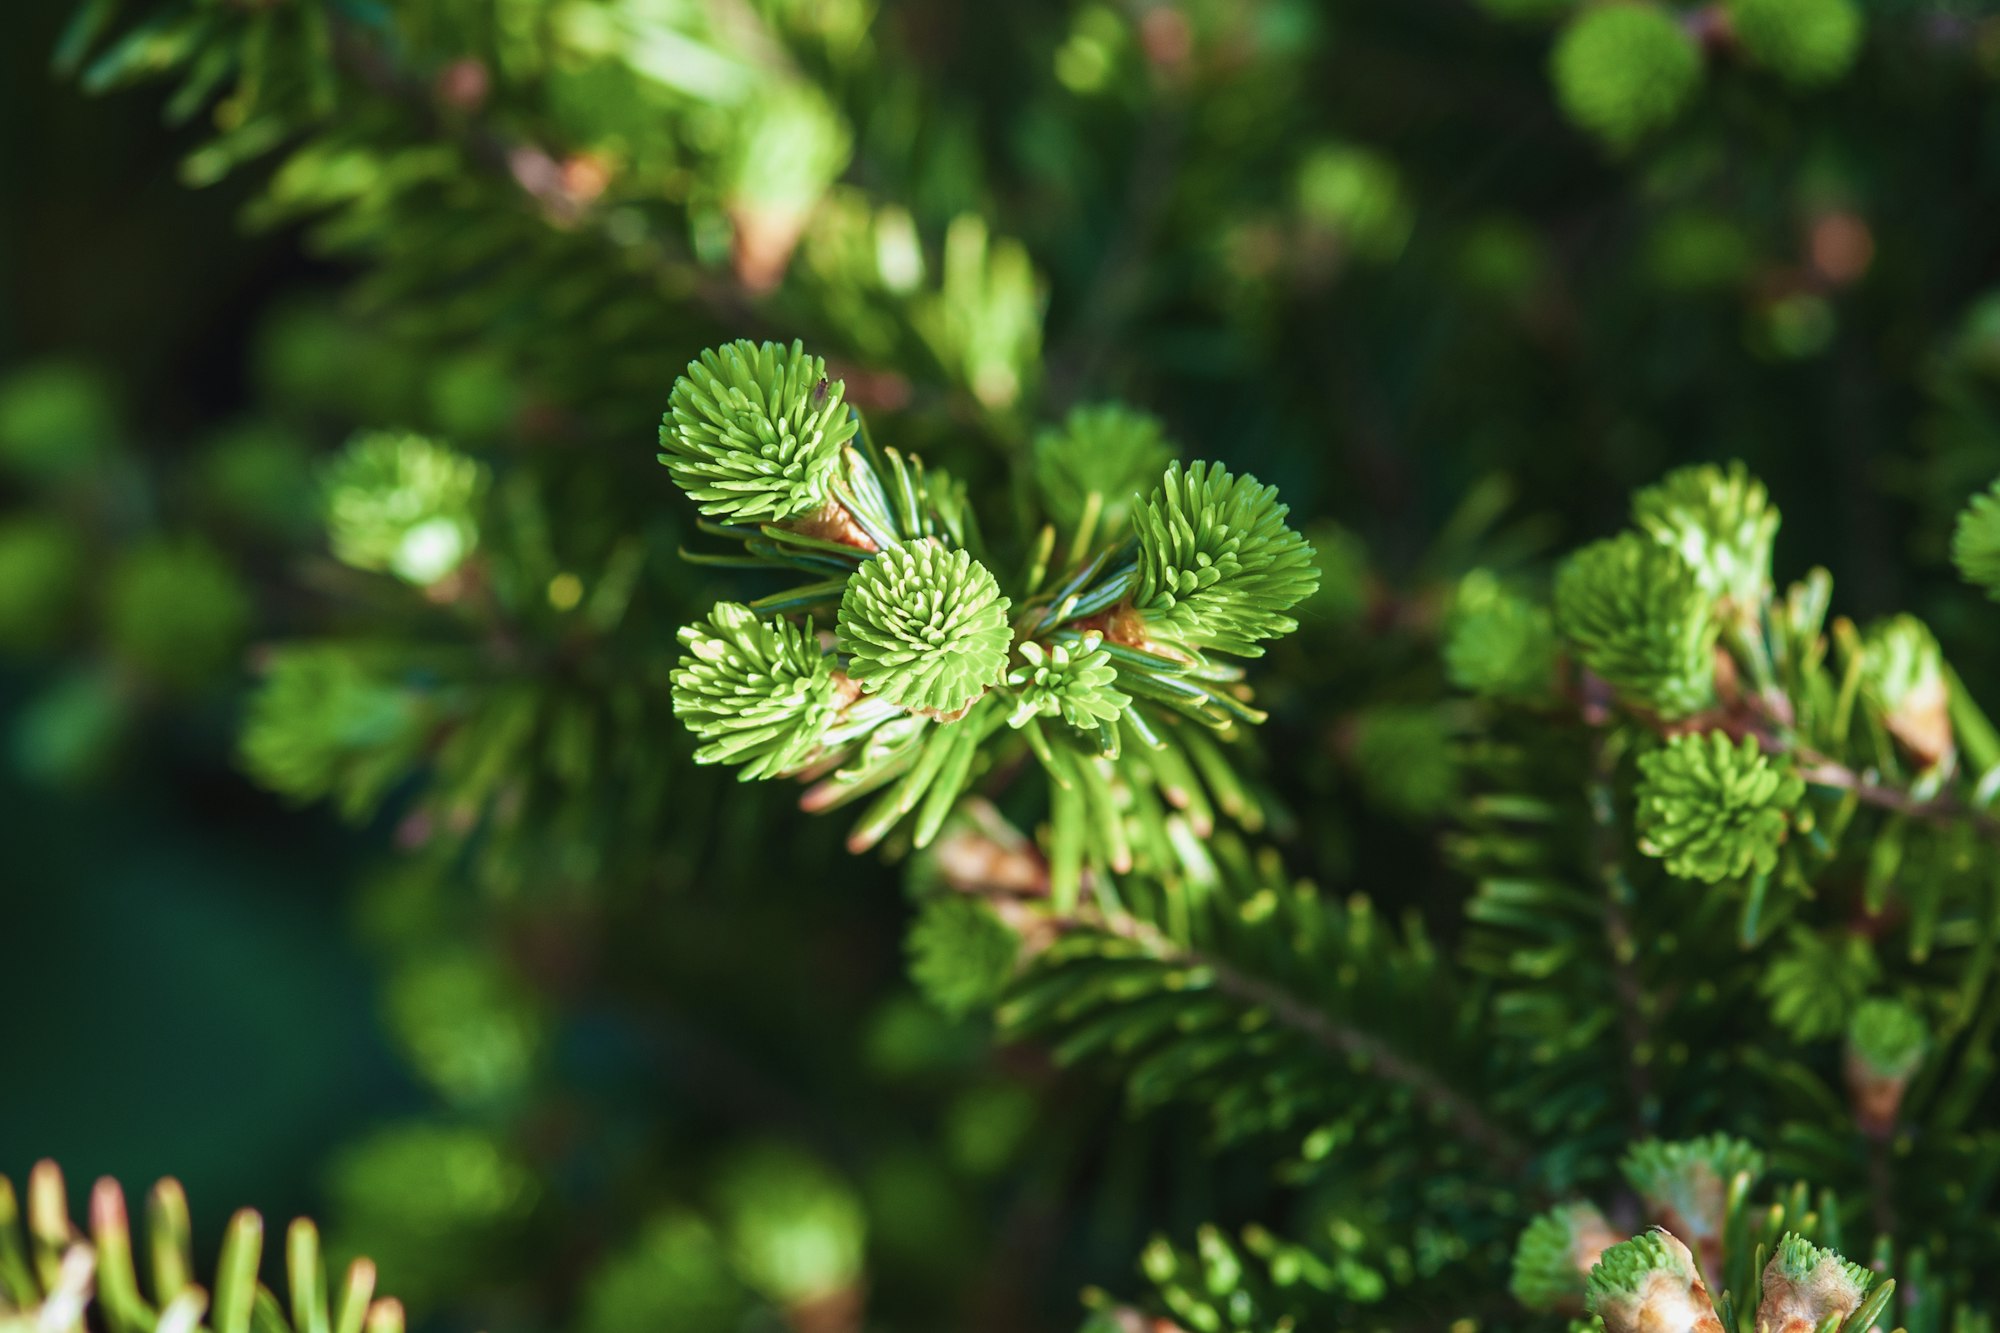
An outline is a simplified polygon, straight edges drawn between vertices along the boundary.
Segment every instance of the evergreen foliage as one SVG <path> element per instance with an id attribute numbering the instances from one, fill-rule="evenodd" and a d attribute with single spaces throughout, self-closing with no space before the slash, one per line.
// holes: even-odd
<path id="1" fill-rule="evenodd" d="M 1000 594 L 994 575 L 963 550 L 949 551 L 932 539 L 891 547 L 859 567 L 842 594 L 838 622 L 840 648 L 847 657 L 847 674 L 866 692 L 897 706 L 944 715 L 959 714 L 1001 679 L 1011 638 L 1006 617 L 1010 602 Z"/>
<path id="2" fill-rule="evenodd" d="M 679 637 L 687 655 L 673 674 L 674 710 L 694 734 L 710 743 L 696 752 L 697 763 L 742 763 L 744 780 L 780 775 L 801 765 L 814 751 L 836 716 L 836 686 L 825 654 L 791 622 L 766 623 L 746 606 L 718 603 L 705 622 L 683 628 Z"/>
<path id="3" fill-rule="evenodd" d="M 1583 666 L 1622 695 L 1673 720 L 1707 709 L 1715 701 L 1714 652 L 1719 632 L 1713 595 L 1706 591 L 1701 573 L 1679 550 L 1630 532 L 1589 545 L 1568 559 L 1557 578 L 1554 603 L 1555 625 Z"/>
<path id="4" fill-rule="evenodd" d="M 790 348 L 741 340 L 704 353 L 676 383 L 660 431 L 661 457 L 679 486 L 701 505 L 702 513 L 741 520 L 787 521 L 825 505 L 839 452 L 855 428 L 842 400 L 844 384 L 828 380 L 823 360 L 807 356 L 798 342 Z"/>
<path id="5" fill-rule="evenodd" d="M 1772 549 L 1780 519 L 1762 483 L 1749 476 L 1740 460 L 1724 468 L 1707 465 L 1687 466 L 1637 493 L 1632 506 L 1634 524 L 1663 544 L 1675 549 L 1696 572 L 1708 594 L 1733 606 L 1753 609 L 1767 597 L 1771 578 Z"/>
<path id="6" fill-rule="evenodd" d="M 1157 420 L 1117 402 L 1074 407 L 1059 427 L 1040 431 L 1034 439 L 1032 476 L 1052 520 L 1065 529 L 1101 522 L 1108 533 L 1124 527 L 1135 505 L 1173 458 L 1173 450 Z"/>
<path id="7" fill-rule="evenodd" d="M 1481 696 L 1530 700 L 1552 696 L 1556 681 L 1558 645 L 1548 609 L 1509 589 L 1485 570 L 1468 574 L 1456 589 L 1444 651 L 1445 669 L 1453 686 Z"/>
<path id="8" fill-rule="evenodd" d="M 1078 731 L 1102 730 L 1104 724 L 1117 722 L 1133 699 L 1114 687 L 1118 676 L 1110 651 L 1102 647 L 1102 635 L 1092 630 L 1071 642 L 1056 641 L 1046 647 L 1032 640 L 1018 645 L 1023 664 L 1010 673 L 1006 682 L 1019 690 L 1018 701 L 1008 723 L 1018 729 L 1037 716 L 1058 716 Z"/>
<path id="9" fill-rule="evenodd" d="M 1893 999 L 1880 998 L 1867 1001 L 1857 1006 L 1850 1021 L 1847 1038 L 1847 1052 L 1875 1076 L 1887 1079 L 1907 1079 L 1921 1064 L 1929 1045 L 1928 1029 L 1921 1016 L 1906 1005 Z"/>
<path id="10" fill-rule="evenodd" d="M 79 1227 L 71 1218 L 63 1177 L 54 1162 L 42 1161 L 30 1174 L 24 1208 L 10 1181 L 0 1176 L 0 1326 L 25 1330 L 102 1326 L 125 1333 L 189 1330 L 240 1333 L 261 1329 L 293 1333 L 401 1333 L 405 1316 L 398 1300 L 375 1297 L 376 1269 L 368 1259 L 352 1260 L 337 1293 L 330 1291 L 318 1231 L 310 1221 L 298 1218 L 286 1232 L 283 1264 L 289 1281 L 283 1298 L 261 1284 L 259 1274 L 265 1227 L 258 1213 L 244 1208 L 233 1216 L 223 1238 L 213 1282 L 199 1283 L 188 1202 L 178 1182 L 160 1181 L 148 1195 L 143 1247 L 135 1242 L 123 1191 L 109 1177 L 98 1180 L 91 1192 L 87 1227 Z"/>
<path id="11" fill-rule="evenodd" d="M 1790 828 L 1790 813 L 1804 795 L 1804 782 L 1769 761 L 1752 736 L 1734 744 L 1723 731 L 1677 735 L 1660 750 L 1641 756 L 1636 818 L 1640 850 L 1661 858 L 1672 875 L 1714 883 L 1751 874 L 1769 875 Z"/>
<path id="12" fill-rule="evenodd" d="M 263 158 L 251 220 L 305 229 L 375 314 L 283 329 L 263 356 L 303 423 L 203 449 L 198 503 L 135 472 L 88 377 L 41 369 L 0 390 L 0 467 L 26 500 L 0 524 L 0 646 L 62 665 L 16 739 L 52 777 L 89 774 L 153 699 L 225 716 L 247 660 L 240 764 L 280 796 L 330 805 L 396 854 L 359 898 L 389 1031 L 426 1103 L 346 1143 L 327 1178 L 332 1217 L 439 1327 L 843 1333 L 1084 1323 L 1091 1333 L 1561 1329 L 1989 1333 L 1994 1214 L 2000 738 L 1978 702 L 1992 654 L 1973 597 L 1868 573 L 1872 502 L 1836 506 L 1738 462 L 1675 467 L 1622 501 L 1632 468 L 1769 436 L 1875 481 L 1853 450 L 1891 408 L 1837 397 L 1822 441 L 1785 384 L 1856 381 L 1874 356 L 1923 357 L 1937 440 L 1894 469 L 1929 560 L 2000 596 L 2000 488 L 1948 512 L 2000 467 L 1989 433 L 2000 316 L 1972 308 L 1925 354 L 1920 247 L 1884 248 L 1882 286 L 1849 300 L 1874 251 L 1837 151 L 1796 130 L 1856 62 L 1935 58 L 1878 41 L 1847 0 L 1341 8 L 1284 0 L 944 9 L 863 2 L 90 3 L 57 55 L 91 89 L 164 79 L 172 118 L 209 124 L 183 173 L 204 184 Z M 253 1223 L 234 1224 L 203 1316 L 172 1190 L 145 1300 L 111 1193 L 82 1244 L 42 1183 L 21 1241 L 0 1185 L 0 1328 L 396 1333 L 402 1315 L 365 1288 L 329 1309 L 310 1228 L 294 1232 L 290 1305 L 257 1286 Z M 1407 24 L 1468 24 L 1467 53 L 1502 43 L 1531 59 L 1528 81 L 1462 82 L 1506 111 L 1438 168 L 1389 148 L 1400 122 L 1306 96 L 1350 38 L 1368 61 Z M 1779 561 L 1777 497 L 1864 607 L 1912 606 L 1862 628 L 1836 611 L 1832 574 Z M 1378 366 L 1381 340 L 1490 361 L 1506 392 Z M 1726 330 L 1727 360 L 1630 353 L 1663 310 Z M 1540 433 L 1538 373 L 1576 363 L 1591 402 Z M 959 78 L 984 43 L 1035 63 L 1020 79 Z M 1327 407 L 1355 425 L 1327 467 L 1313 425 Z M 1490 208 L 1482 179 L 1563 169 Z M 810 816 L 840 810 L 850 865 Z M 1329 314 L 1354 299 L 1368 339 Z"/>
<path id="13" fill-rule="evenodd" d="M 1275 489 L 1199 461 L 1183 472 L 1178 463 L 1169 466 L 1164 480 L 1135 515 L 1139 552 L 1133 607 L 1147 617 L 1149 633 L 1155 638 L 1191 651 L 1211 650 L 1241 656 L 1261 656 L 1260 641 L 1292 632 L 1298 623 L 1283 613 L 1310 595 L 1318 583 L 1311 546 L 1283 523 L 1289 507 L 1277 502 Z"/>
<path id="14" fill-rule="evenodd" d="M 425 751 L 432 711 L 418 691 L 403 687 L 379 656 L 336 643 L 290 645 L 275 652 L 266 667 L 265 685 L 253 702 L 251 721 L 244 734 L 241 757 L 252 775 L 275 790 L 302 801 L 333 799 L 350 818 L 371 814 L 392 785 L 403 778 Z"/>
<path id="15" fill-rule="evenodd" d="M 1577 1274 L 1591 1273 L 1607 1250 L 1622 1246 L 1600 1211 L 1591 1203 L 1560 1204 L 1535 1218 L 1523 1231 L 1515 1249 L 1509 1289 L 1514 1297 L 1530 1310 L 1580 1312 Z"/>
<path id="16" fill-rule="evenodd" d="M 1019 938 L 989 905 L 975 899 L 940 894 L 926 899 L 913 923 L 908 942 L 912 980 L 925 995 L 946 1012 L 960 1017 L 991 1006 L 1002 995 L 1015 969 L 1022 948 Z"/>

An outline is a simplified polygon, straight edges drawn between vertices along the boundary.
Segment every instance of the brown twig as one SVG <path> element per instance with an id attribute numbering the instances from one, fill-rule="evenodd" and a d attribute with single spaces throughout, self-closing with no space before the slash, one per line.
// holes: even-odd
<path id="1" fill-rule="evenodd" d="M 1950 793 L 1931 797 L 1918 797 L 1903 789 L 1883 784 L 1871 777 L 1803 747 L 1793 746 L 1789 752 L 1800 762 L 1796 773 L 1808 784 L 1850 792 L 1862 803 L 1932 823 L 1943 824 L 1969 822 L 1986 837 L 2000 841 L 2000 818 L 1970 806 Z"/>

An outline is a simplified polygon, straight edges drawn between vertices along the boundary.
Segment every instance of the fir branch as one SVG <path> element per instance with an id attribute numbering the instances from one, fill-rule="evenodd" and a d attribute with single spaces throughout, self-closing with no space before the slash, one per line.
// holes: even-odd
<path id="1" fill-rule="evenodd" d="M 1441 1074 L 1364 1028 L 1335 1017 L 1282 985 L 1250 973 L 1211 951 L 1182 944 L 1160 926 L 1129 911 L 1087 905 L 1070 912 L 1055 911 L 1036 917 L 1036 926 L 1062 935 L 1099 931 L 1139 946 L 1151 960 L 1176 969 L 1197 969 L 1212 978 L 1216 991 L 1270 1015 L 1279 1025 L 1300 1035 L 1325 1054 L 1362 1065 L 1376 1078 L 1410 1093 L 1465 1141 L 1489 1154 L 1489 1159 L 1508 1172 L 1524 1169 L 1533 1157 L 1526 1145 Z M 1001 911 L 1018 902 L 1009 892 L 976 883 L 959 886 L 962 890 L 985 898 Z"/>
<path id="2" fill-rule="evenodd" d="M 1330 1054 L 1361 1062 L 1376 1077 L 1404 1088 L 1458 1132 L 1465 1141 L 1490 1153 L 1494 1164 L 1504 1171 L 1520 1171 L 1532 1158 L 1526 1145 L 1486 1114 L 1482 1108 L 1434 1070 L 1404 1055 L 1374 1034 L 1335 1019 L 1284 989 L 1194 951 L 1170 949 L 1155 956 L 1178 965 L 1203 967 L 1213 972 L 1220 991 L 1269 1012 L 1278 1022 L 1302 1034 Z M 1135 922 L 1145 936 L 1158 938 L 1158 932 Z"/>

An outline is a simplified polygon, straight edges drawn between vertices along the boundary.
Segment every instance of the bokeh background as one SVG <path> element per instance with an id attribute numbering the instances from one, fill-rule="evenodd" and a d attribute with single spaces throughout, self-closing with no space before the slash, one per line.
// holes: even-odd
<path id="1" fill-rule="evenodd" d="M 847 3 L 893 97 L 826 57 L 858 140 L 840 179 L 896 200 L 934 251 L 954 219 L 982 215 L 1026 248 L 1036 330 L 1011 360 L 912 371 L 895 342 L 845 336 L 833 277 L 787 306 L 729 245 L 729 213 L 678 185 L 673 218 L 755 331 L 711 308 L 634 334 L 609 392 L 572 364 L 592 358 L 588 323 L 549 332 L 549 351 L 356 296 L 383 259 L 312 241 L 303 222 L 251 225 L 267 163 L 190 189 L 182 165 L 210 131 L 164 123 L 157 88 L 90 96 L 50 67 L 70 6 L 29 0 L 0 19 L 0 1011 L 10 1018 L 0 1097 L 0 1171 L 56 1156 L 75 1179 L 181 1177 L 210 1241 L 230 1207 L 319 1214 L 435 1327 L 847 1328 L 798 1296 L 866 1286 L 871 1328 L 1069 1328 L 1079 1285 L 1116 1280 L 1152 1229 L 1255 1206 L 1257 1182 L 1218 1201 L 1171 1171 L 1197 1135 L 1170 1116 L 1133 1127 L 1105 1093 L 924 1004 L 903 975 L 906 905 L 893 871 L 841 852 L 838 830 L 686 768 L 683 742 L 660 735 L 678 787 L 672 865 L 608 901 L 569 891 L 487 912 L 475 885 L 398 859 L 415 834 L 391 812 L 357 823 L 265 793 L 245 777 L 234 741 L 268 644 L 328 622 L 319 467 L 358 428 L 415 428 L 503 453 L 566 412 L 607 476 L 633 480 L 654 572 L 702 604 L 714 586 L 666 564 L 679 534 L 648 440 L 677 368 L 714 337 L 813 323 L 873 386 L 883 425 L 984 469 L 1074 402 L 1120 395 L 1158 414 L 1190 455 L 1222 457 L 1279 484 L 1320 539 L 1328 584 L 1303 643 L 1272 656 L 1275 772 L 1302 871 L 1422 905 L 1457 893 L 1433 849 L 1454 788 L 1431 657 L 1444 591 L 1474 562 L 1529 568 L 1617 523 L 1628 491 L 1681 461 L 1743 457 L 1784 509 L 1779 574 L 1827 565 L 1848 615 L 1927 611 L 1976 692 L 1995 664 L 1939 589 L 1950 514 L 2000 467 L 2000 230 L 2000 26 L 1977 5 L 1881 4 L 1841 77 L 1804 86 L 1724 57 L 1673 127 L 1621 150 L 1566 117 L 1548 70 L 1560 2 L 1065 4 Z M 630 90 L 587 65 L 536 110 L 584 147 Z M 957 375 L 992 412 L 968 418 L 930 393 Z M 601 4 L 643 28 L 676 7 Z"/>
<path id="2" fill-rule="evenodd" d="M 179 1173 L 217 1226 L 232 1197 L 286 1214 L 313 1201 L 324 1156 L 354 1124 L 416 1098 L 375 1022 L 369 970 L 350 930 L 342 892 L 359 859 L 356 839 L 255 792 L 230 762 L 235 697 L 205 681 L 157 694 L 87 646 L 94 606 L 71 605 L 61 628 L 16 635 L 0 655 L 7 925 L 0 1005 L 22 1018 L 0 1120 L 1 1170 L 17 1178 L 41 1155 L 136 1182 Z M 157 535 L 211 523 L 261 525 L 237 556 L 251 568 L 313 522 L 307 451 L 328 439 L 303 412 L 274 412 L 275 398 L 299 402 L 277 367 L 286 323 L 329 308 L 342 275 L 303 257 L 293 235 L 252 235 L 238 223 L 249 183 L 192 192 L 176 173 L 192 136 L 170 132 L 147 98 L 85 98 L 49 62 L 68 7 L 40 0 L 9 12 L 0 63 L 0 171 L 0 341 L 8 462 L 0 552 L 13 556 L 50 525 L 68 530 L 89 572 L 69 579 L 29 563 L 6 565 L 0 602 L 96 601 L 119 559 Z M 212 482 L 234 440 L 264 436 L 272 451 L 295 450 L 296 477 L 251 477 L 241 487 L 269 514 L 229 514 Z"/>

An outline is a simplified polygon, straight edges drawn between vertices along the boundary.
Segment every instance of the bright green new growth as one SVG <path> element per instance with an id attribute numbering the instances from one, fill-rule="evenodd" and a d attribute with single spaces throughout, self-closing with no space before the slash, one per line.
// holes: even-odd
<path id="1" fill-rule="evenodd" d="M 707 515 L 748 523 L 781 523 L 824 507 L 842 449 L 858 430 L 858 421 L 843 402 L 844 384 L 827 379 L 823 360 L 807 355 L 799 342 L 789 348 L 740 340 L 707 351 L 676 381 L 660 431 L 661 458 L 675 481 Z"/>
<path id="2" fill-rule="evenodd" d="M 1787 1232 L 1779 1242 L 1762 1276 L 1762 1301 L 1759 1311 L 1760 1327 L 1780 1329 L 1796 1326 L 1791 1321 L 1804 1321 L 1798 1326 L 1815 1327 L 1830 1316 L 1843 1315 L 1855 1310 L 1873 1282 L 1874 1274 L 1861 1265 L 1852 1263 L 1831 1249 L 1817 1246 L 1796 1233 Z"/>
<path id="3" fill-rule="evenodd" d="M 678 631 L 687 654 L 672 675 L 672 706 L 677 716 L 707 744 L 694 755 L 699 763 L 741 763 L 743 781 L 775 776 L 797 767 L 810 755 L 837 713 L 837 689 L 827 657 L 807 634 L 788 620 L 764 621 L 742 604 L 720 603 L 705 620 Z"/>
<path id="4" fill-rule="evenodd" d="M 1447 675 L 1455 687 L 1489 698 L 1532 699 L 1550 696 L 1554 684 L 1558 646 L 1549 609 L 1511 591 L 1488 571 L 1476 570 L 1464 577 L 1458 587 L 1448 622 L 1443 654 Z"/>
<path id="5" fill-rule="evenodd" d="M 1744 51 L 1753 59 L 1798 86 L 1813 86 L 1832 82 L 1847 72 L 1859 51 L 1864 24 L 1862 12 L 1852 0 L 1726 0 L 1731 29 Z"/>
<path id="6" fill-rule="evenodd" d="M 2000 481 L 1996 481 L 1989 490 L 1974 496 L 1958 517 L 1952 540 L 1952 559 L 1964 578 L 1970 582 L 1985 589 L 1993 598 L 2000 601 Z"/>
<path id="7" fill-rule="evenodd" d="M 1893 713 L 1910 703 L 1923 701 L 1928 695 L 1941 698 L 1945 685 L 1943 653 L 1933 632 L 1920 620 L 1908 614 L 1900 614 L 1870 626 L 1863 637 L 1864 660 L 1862 688 L 1872 702 L 1886 713 Z"/>
<path id="8" fill-rule="evenodd" d="M 1019 728 L 1035 717 L 1060 715 L 1067 724 L 1083 732 L 1116 720 L 1131 702 L 1131 697 L 1115 687 L 1117 672 L 1099 634 L 1090 633 L 1069 641 L 1057 641 L 1047 646 L 1028 640 L 1018 647 L 1024 663 L 1010 671 L 1006 682 L 1020 691 L 1009 725 Z"/>
<path id="9" fill-rule="evenodd" d="M 1669 12 L 1651 3 L 1611 3 L 1584 10 L 1566 27 L 1552 54 L 1551 67 L 1559 102 L 1569 119 L 1616 150 L 1628 149 L 1647 134 L 1670 123 L 1680 114 L 1703 77 L 1702 55 L 1696 43 Z"/>
<path id="10" fill-rule="evenodd" d="M 1585 1286 L 1586 1307 L 1612 1325 L 1606 1309 L 1641 1296 L 1650 1279 L 1657 1273 L 1679 1283 L 1691 1283 L 1697 1277 L 1687 1248 L 1665 1231 L 1653 1230 L 1607 1248 L 1589 1274 Z"/>
<path id="11" fill-rule="evenodd" d="M 1848 1025 L 1846 1051 L 1873 1075 L 1885 1079 L 1903 1079 L 1913 1074 L 1922 1063 L 1930 1042 L 1928 1026 L 1920 1013 L 1902 1002 L 1885 997 L 1866 1000 L 1857 1007 Z"/>
<path id="12" fill-rule="evenodd" d="M 263 687 L 252 696 L 240 751 L 246 770 L 262 784 L 302 802 L 332 797 L 350 819 L 370 814 L 390 787 L 417 761 L 427 744 L 431 714 L 419 696 L 344 645 L 304 643 L 281 648 L 272 653 Z"/>
<path id="13" fill-rule="evenodd" d="M 1702 1138 L 1675 1142 L 1648 1140 L 1633 1146 L 1619 1165 L 1628 1184 L 1684 1234 L 1704 1238 L 1721 1233 L 1728 1182 L 1743 1171 L 1758 1177 L 1764 1170 L 1764 1154 L 1746 1142 L 1721 1133 Z"/>
<path id="14" fill-rule="evenodd" d="M 1592 1248 L 1611 1235 L 1608 1224 L 1597 1207 L 1586 1203 L 1569 1203 L 1552 1208 L 1536 1217 L 1519 1238 L 1512 1263 L 1510 1291 L 1524 1306 L 1541 1312 L 1574 1307 L 1582 1293 Z"/>
<path id="15" fill-rule="evenodd" d="M 848 657 L 847 674 L 866 691 L 900 707 L 943 716 L 959 713 L 1003 677 L 1011 640 L 1008 599 L 1002 596 L 992 573 L 965 553 L 929 539 L 887 549 L 855 570 L 842 597 L 838 617 L 838 649 Z"/>
<path id="16" fill-rule="evenodd" d="M 1757 986 L 1768 1001 L 1771 1022 L 1797 1043 L 1810 1043 L 1840 1034 L 1881 970 L 1867 938 L 1854 931 L 1822 933 L 1797 926 L 1787 931 L 1785 946 L 1771 957 Z"/>
<path id="17" fill-rule="evenodd" d="M 1310 545 L 1284 522 L 1289 507 L 1278 502 L 1276 489 L 1199 461 L 1184 470 L 1175 462 L 1135 518 L 1139 547 L 1138 580 L 1132 604 L 1146 616 L 1148 632 L 1157 639 L 1187 647 L 1253 657 L 1261 654 L 1260 641 L 1295 631 L 1298 623 L 1284 612 L 1313 593 L 1319 579 Z"/>
<path id="18" fill-rule="evenodd" d="M 1713 599 L 1703 587 L 1700 575 L 1677 550 L 1629 531 L 1583 548 L 1564 564 L 1555 583 L 1555 624 L 1585 666 L 1623 695 L 1671 720 L 1708 708 L 1714 698 L 1714 653 L 1719 631 L 1713 612 Z"/>
<path id="19" fill-rule="evenodd" d="M 1681 468 L 1635 495 L 1632 515 L 1637 526 L 1682 555 L 1712 597 L 1730 600 L 1738 614 L 1753 614 L 1766 597 L 1770 585 L 1772 547 L 1781 518 L 1762 483 L 1749 475 L 1740 461 L 1726 466 L 1698 465 Z"/>
<path id="20" fill-rule="evenodd" d="M 1723 731 L 1676 736 L 1663 748 L 1641 756 L 1636 816 L 1639 849 L 1664 861 L 1670 874 L 1711 883 L 1771 871 L 1790 826 L 1790 814 L 1804 796 L 1804 782 L 1763 754 L 1752 736 L 1734 746 Z"/>
<path id="21" fill-rule="evenodd" d="M 1918 618 L 1904 614 L 1871 625 L 1862 638 L 1861 690 L 1872 711 L 1920 768 L 1937 770 L 1947 765 L 1954 752 L 1955 739 L 1951 715 L 1951 690 L 1941 648 L 1931 630 Z"/>
<path id="22" fill-rule="evenodd" d="M 476 460 L 419 435 L 404 433 L 377 432 L 357 435 L 327 469 L 323 481 L 328 532 L 335 557 L 358 569 L 389 572 L 413 584 L 429 586 L 453 572 L 475 548 L 478 537 L 477 508 L 489 482 L 486 468 Z"/>
<path id="23" fill-rule="evenodd" d="M 927 998 L 945 1012 L 958 1018 L 990 1006 L 1001 994 L 1013 974 L 1020 952 L 1021 939 L 987 904 L 975 898 L 943 892 L 925 899 L 906 941 L 912 979 Z"/>
<path id="24" fill-rule="evenodd" d="M 1032 447 L 1033 480 L 1052 519 L 1062 525 L 1075 525 L 1084 514 L 1093 494 L 1101 498 L 1101 521 L 1108 530 L 1123 524 L 1144 490 L 1168 465 L 1174 454 L 1156 418 L 1115 403 L 1074 408 L 1061 425 L 1038 433 Z"/>

